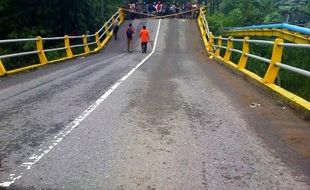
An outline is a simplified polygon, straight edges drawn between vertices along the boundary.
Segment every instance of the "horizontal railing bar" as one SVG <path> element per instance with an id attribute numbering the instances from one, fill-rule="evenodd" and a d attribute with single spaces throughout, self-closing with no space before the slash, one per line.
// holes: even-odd
<path id="1" fill-rule="evenodd" d="M 293 47 L 306 48 L 310 48 L 310 44 L 302 44 L 288 43 L 279 43 L 280 46 L 289 47 Z"/>
<path id="2" fill-rule="evenodd" d="M 0 56 L 0 59 L 4 59 L 14 57 L 24 56 L 27 55 L 36 54 L 40 51 L 27 51 L 29 52 L 24 52 L 11 54 L 5 55 Z"/>
<path id="3" fill-rule="evenodd" d="M 307 77 L 310 77 L 310 72 L 302 69 L 297 68 L 292 66 L 286 65 L 282 63 L 275 63 L 275 65 L 283 69 L 294 72 L 295 73 L 303 75 Z"/>
<path id="4" fill-rule="evenodd" d="M 66 37 L 45 37 L 47 38 L 43 38 L 41 39 L 46 41 L 49 40 L 62 40 Z"/>
<path id="5" fill-rule="evenodd" d="M 254 43 L 265 44 L 272 45 L 275 43 L 273 41 L 261 40 L 248 40 L 246 41 L 250 43 Z"/>
<path id="6" fill-rule="evenodd" d="M 108 23 L 112 21 L 112 19 L 119 13 L 117 12 L 107 21 Z"/>
<path id="7" fill-rule="evenodd" d="M 111 29 L 113 25 L 113 24 L 112 22 L 108 28 L 109 29 Z"/>
<path id="8" fill-rule="evenodd" d="M 228 38 L 221 38 L 221 39 L 226 41 L 230 39 Z"/>
<path id="9" fill-rule="evenodd" d="M 214 37 L 214 39 L 219 39 L 219 37 Z"/>
<path id="10" fill-rule="evenodd" d="M 96 41 L 94 42 L 88 43 L 88 45 L 92 45 L 98 43 Z"/>
<path id="11" fill-rule="evenodd" d="M 116 13 L 103 25 L 98 31 L 99 34 L 104 28 L 106 24 L 111 22 L 114 17 L 118 14 L 118 12 Z"/>
<path id="12" fill-rule="evenodd" d="M 95 37 L 96 34 L 90 34 L 92 35 L 87 35 L 87 38 L 94 37 Z"/>
<path id="13" fill-rule="evenodd" d="M 210 32 L 207 21 L 205 15 L 203 18 L 204 24 L 208 35 L 208 37 Z"/>
<path id="14" fill-rule="evenodd" d="M 99 40 L 101 40 L 101 39 L 106 33 L 106 31 L 104 32 L 100 35 Z"/>
<path id="15" fill-rule="evenodd" d="M 47 49 L 43 51 L 45 52 L 49 52 L 54 51 L 64 50 L 67 48 L 65 47 L 62 47 L 60 48 Z"/>
<path id="16" fill-rule="evenodd" d="M 77 44 L 79 45 L 75 45 L 69 46 L 72 48 L 83 47 L 85 45 L 83 44 Z"/>
<path id="17" fill-rule="evenodd" d="M 245 40 L 243 39 L 232 39 L 232 41 L 237 42 L 243 42 Z"/>
<path id="18" fill-rule="evenodd" d="M 269 62 L 272 60 L 265 58 L 255 55 L 247 53 L 246 52 L 246 56 L 259 60 L 267 63 L 271 63 Z"/>
<path id="19" fill-rule="evenodd" d="M 228 48 L 225 46 L 213 45 L 214 47 L 226 49 Z"/>
<path id="20" fill-rule="evenodd" d="M 231 49 L 228 50 L 235 52 L 242 54 L 243 52 L 240 50 L 231 48 Z"/>
<path id="21" fill-rule="evenodd" d="M 34 38 L 24 38 L 22 39 L 12 39 L 0 40 L 0 43 L 5 43 L 20 42 L 35 41 L 38 39 Z"/>
<path id="22" fill-rule="evenodd" d="M 83 36 L 68 36 L 69 39 L 79 39 L 83 38 Z"/>
<path id="23" fill-rule="evenodd" d="M 225 46 L 217 46 L 224 49 L 227 49 L 227 47 Z"/>
<path id="24" fill-rule="evenodd" d="M 96 32 L 100 33 L 104 28 L 106 24 L 106 23 Z"/>

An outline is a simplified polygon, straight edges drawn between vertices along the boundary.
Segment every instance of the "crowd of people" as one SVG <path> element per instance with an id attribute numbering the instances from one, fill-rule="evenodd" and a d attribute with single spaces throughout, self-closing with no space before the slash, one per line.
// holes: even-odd
<path id="1" fill-rule="evenodd" d="M 147 3 L 138 3 L 140 2 L 130 3 L 126 4 L 124 7 L 127 11 L 127 19 L 131 19 L 132 20 L 136 18 L 145 18 L 149 16 L 164 16 L 171 15 L 175 17 L 176 18 L 196 18 L 197 14 L 196 15 L 197 11 L 190 11 L 193 10 L 197 10 L 200 6 L 196 1 L 193 3 L 190 1 L 185 2 L 187 3 L 181 4 L 179 2 L 169 3 L 158 1 L 159 2 Z M 180 14 L 184 12 L 186 12 L 184 14 Z"/>
<path id="2" fill-rule="evenodd" d="M 127 14 L 126 19 L 132 20 L 136 18 L 146 18 L 152 16 L 160 17 L 167 16 L 172 16 L 175 18 L 188 18 L 188 19 L 197 17 L 197 11 L 200 6 L 197 2 L 192 3 L 189 1 L 184 4 L 181 4 L 177 2 L 173 3 L 167 3 L 159 1 L 152 3 L 129 3 L 122 7 L 126 10 Z M 147 53 L 147 45 L 150 40 L 150 35 L 148 30 L 144 24 L 139 33 L 139 36 L 141 45 L 142 53 Z M 132 51 L 133 35 L 135 32 L 131 22 L 126 29 L 127 45 L 127 50 L 130 54 Z M 113 29 L 113 34 L 116 41 L 118 38 L 117 34 L 119 29 L 119 24 L 117 18 L 113 24 L 114 28 Z"/>

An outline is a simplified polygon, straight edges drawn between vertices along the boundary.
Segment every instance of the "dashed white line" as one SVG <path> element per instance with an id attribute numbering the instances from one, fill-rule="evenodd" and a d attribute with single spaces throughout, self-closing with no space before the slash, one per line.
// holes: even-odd
<path id="1" fill-rule="evenodd" d="M 7 181 L 0 183 L 0 187 L 8 187 L 15 183 L 15 182 L 23 176 L 24 172 L 31 169 L 32 166 L 38 162 L 54 148 L 82 122 L 115 90 L 119 87 L 122 82 L 123 82 L 131 75 L 143 64 L 154 54 L 157 44 L 159 33 L 161 22 L 161 20 L 159 20 L 153 47 L 152 52 L 138 64 L 124 76 L 117 82 L 106 92 L 90 106 L 80 115 L 73 121 L 67 125 L 64 129 L 55 136 L 54 137 L 52 141 L 45 143 L 45 145 L 40 146 L 40 148 L 37 153 L 28 158 L 28 160 L 19 166 L 20 171 L 10 175 Z"/>

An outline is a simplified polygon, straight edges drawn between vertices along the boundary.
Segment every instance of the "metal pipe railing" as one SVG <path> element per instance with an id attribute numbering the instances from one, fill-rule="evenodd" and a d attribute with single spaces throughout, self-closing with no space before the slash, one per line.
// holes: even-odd
<path id="1" fill-rule="evenodd" d="M 102 38 L 106 33 L 107 32 L 103 32 L 99 37 L 99 40 L 103 39 Z"/>
<path id="2" fill-rule="evenodd" d="M 41 39 L 45 41 L 58 40 L 62 40 L 65 38 L 63 37 L 46 37 L 44 38 Z"/>
<path id="3" fill-rule="evenodd" d="M 86 38 L 95 37 L 96 34 L 91 34 L 86 36 L 88 37 Z"/>
<path id="4" fill-rule="evenodd" d="M 30 51 L 26 52 L 16 53 L 4 55 L 0 56 L 0 59 L 5 59 L 14 57 L 18 57 L 22 56 L 36 54 L 40 52 L 38 51 Z"/>
<path id="5" fill-rule="evenodd" d="M 234 42 L 243 42 L 245 40 L 243 39 L 230 39 Z"/>
<path id="6" fill-rule="evenodd" d="M 98 43 L 95 41 L 93 42 L 88 43 L 88 45 L 92 45 Z"/>
<path id="7" fill-rule="evenodd" d="M 308 38 L 308 41 L 303 41 L 299 39 L 295 40 L 295 34 L 291 35 L 288 37 L 284 37 L 277 34 L 278 38 L 273 41 L 263 40 L 249 39 L 248 33 L 240 33 L 234 32 L 232 36 L 227 36 L 223 39 L 221 36 L 213 37 L 211 33 L 209 38 L 206 27 L 206 23 L 201 20 L 205 20 L 204 16 L 202 8 L 199 15 L 198 22 L 201 33 L 206 50 L 210 53 L 210 60 L 213 56 L 231 67 L 236 69 L 253 79 L 265 86 L 267 86 L 285 97 L 290 100 L 294 102 L 294 104 L 302 107 L 309 111 L 310 105 L 308 101 L 297 95 L 293 95 L 287 92 L 280 86 L 274 83 L 276 80 L 280 73 L 278 72 L 282 69 L 301 75 L 308 77 L 310 77 L 310 71 L 288 65 L 281 63 L 281 60 L 283 56 L 283 50 L 285 47 L 310 48 L 310 43 L 307 43 L 310 38 Z M 271 55 L 270 59 L 265 58 L 260 56 L 254 55 L 250 53 L 250 49 L 254 48 L 258 48 L 256 44 L 271 45 L 273 46 Z M 264 72 L 264 76 L 262 76 L 248 67 L 249 58 L 253 58 L 253 59 L 267 63 L 268 67 Z M 236 65 L 231 59 L 232 52 L 235 52 L 241 54 L 239 61 Z M 243 42 L 242 50 L 236 49 L 235 50 L 233 42 Z M 244 36 L 244 39 L 234 39 L 233 36 Z M 297 44 L 288 43 L 284 43 L 284 40 L 293 41 Z M 265 32 L 263 36 L 270 36 L 275 34 L 267 34 Z M 213 44 L 215 40 L 217 40 L 217 44 Z M 255 33 L 251 34 L 249 35 L 255 36 Z M 226 51 L 224 55 L 222 51 Z M 255 44 L 251 46 L 251 44 Z"/>
<path id="8" fill-rule="evenodd" d="M 27 42 L 34 42 L 36 46 L 36 51 L 27 51 L 18 53 L 14 53 L 5 55 L 0 55 L 0 62 L 0 66 L 3 65 L 1 59 L 5 59 L 10 58 L 35 54 L 37 54 L 41 64 L 45 64 L 48 63 L 45 53 L 55 51 L 66 50 L 67 58 L 71 58 L 74 57 L 71 49 L 80 47 L 84 47 L 84 52 L 87 53 L 93 52 L 98 50 L 103 47 L 107 40 L 104 40 L 101 44 L 100 40 L 105 36 L 106 39 L 112 37 L 106 33 L 109 32 L 113 26 L 113 19 L 119 19 L 122 23 L 124 19 L 124 15 L 122 11 L 117 11 L 96 33 L 92 34 L 88 34 L 80 36 L 68 36 L 68 35 L 60 37 L 48 37 L 40 38 L 42 37 L 30 38 L 12 39 L 8 39 L 0 40 L 0 44 L 12 43 Z M 64 47 L 52 48 L 48 49 L 44 49 L 44 41 L 52 41 L 54 40 L 62 40 L 64 44 Z M 70 45 L 70 39 L 82 39 L 84 43 L 75 45 Z M 0 69 L 0 75 L 4 75 L 6 73 L 5 66 L 2 66 Z M 88 45 L 92 45 L 97 43 L 97 47 L 91 52 Z M 93 37 L 97 40 L 88 43 L 88 39 Z M 22 68 L 17 71 L 23 70 Z M 99 33 L 101 34 L 99 39 Z M 105 29 L 105 31 L 101 31 Z"/>
<path id="9" fill-rule="evenodd" d="M 270 63 L 271 60 L 266 58 L 255 55 L 248 53 L 246 53 L 246 56 L 253 58 L 257 60 L 262 61 L 266 63 Z"/>
<path id="10" fill-rule="evenodd" d="M 298 68 L 291 66 L 281 63 L 278 63 L 278 62 L 274 64 L 280 68 L 296 73 L 307 77 L 310 77 L 310 73 L 309 71 Z"/>
<path id="11" fill-rule="evenodd" d="M 12 39 L 0 40 L 0 44 L 7 43 L 15 43 L 22 42 L 35 41 L 38 39 L 36 38 L 25 38 L 21 39 Z"/>
<path id="12" fill-rule="evenodd" d="M 285 47 L 291 47 L 306 48 L 310 48 L 310 44 L 301 44 L 287 43 L 281 43 L 278 45 Z"/>
<path id="13" fill-rule="evenodd" d="M 74 45 L 70 46 L 71 48 L 84 47 L 84 44 L 77 44 L 79 45 Z"/>
<path id="14" fill-rule="evenodd" d="M 50 52 L 54 51 L 65 50 L 66 48 L 67 47 L 63 47 L 59 48 L 55 48 L 49 49 L 45 49 L 44 52 Z"/>
<path id="15" fill-rule="evenodd" d="M 83 38 L 83 36 L 68 36 L 69 39 L 79 39 Z"/>
<path id="16" fill-rule="evenodd" d="M 263 44 L 274 45 L 274 42 L 273 41 L 261 40 L 248 40 L 246 41 L 252 43 Z"/>
<path id="17" fill-rule="evenodd" d="M 235 52 L 242 54 L 243 52 L 240 50 L 231 48 L 231 49 L 228 50 Z"/>

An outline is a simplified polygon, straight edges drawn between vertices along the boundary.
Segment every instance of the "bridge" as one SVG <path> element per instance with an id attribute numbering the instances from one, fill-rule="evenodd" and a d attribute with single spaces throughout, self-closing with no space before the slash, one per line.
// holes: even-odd
<path id="1" fill-rule="evenodd" d="M 0 40 L 0 44 L 31 42 L 35 43 L 37 49 L 24 52 L 15 52 L 0 56 L 0 74 L 5 76 L 0 78 L 0 188 L 9 189 L 309 189 L 310 165 L 310 154 L 309 101 L 283 88 L 275 83 L 280 68 L 309 77 L 309 71 L 293 67 L 281 62 L 284 47 L 309 48 L 309 36 L 287 30 L 271 28 L 251 28 L 231 30 L 221 36 L 214 36 L 209 29 L 204 9 L 200 9 L 198 19 L 139 19 L 128 21 L 124 19 L 124 12 L 121 8 L 99 31 L 94 34 L 80 36 L 42 37 L 19 39 Z M 151 40 L 147 54 L 141 54 L 137 31 L 134 36 L 133 53 L 127 53 L 124 31 L 130 22 L 138 32 L 144 24 L 150 30 Z M 5 60 L 21 56 L 34 56 L 38 63 L 8 70 Z M 251 43 L 256 44 L 264 44 L 272 48 L 271 57 L 267 58 L 249 52 Z M 269 67 L 262 77 L 247 68 L 249 58 L 258 60 Z M 112 21 L 117 18 L 122 23 L 118 40 L 112 40 Z M 54 51 L 63 51 L 65 57 L 54 59 L 47 54 Z M 63 47 L 46 48 L 48 42 L 63 41 Z M 275 36 L 277 40 L 251 39 L 252 37 Z M 240 55 L 239 63 L 234 62 L 233 57 L 235 53 Z M 234 46 L 234 42 L 243 45 L 241 50 Z"/>

